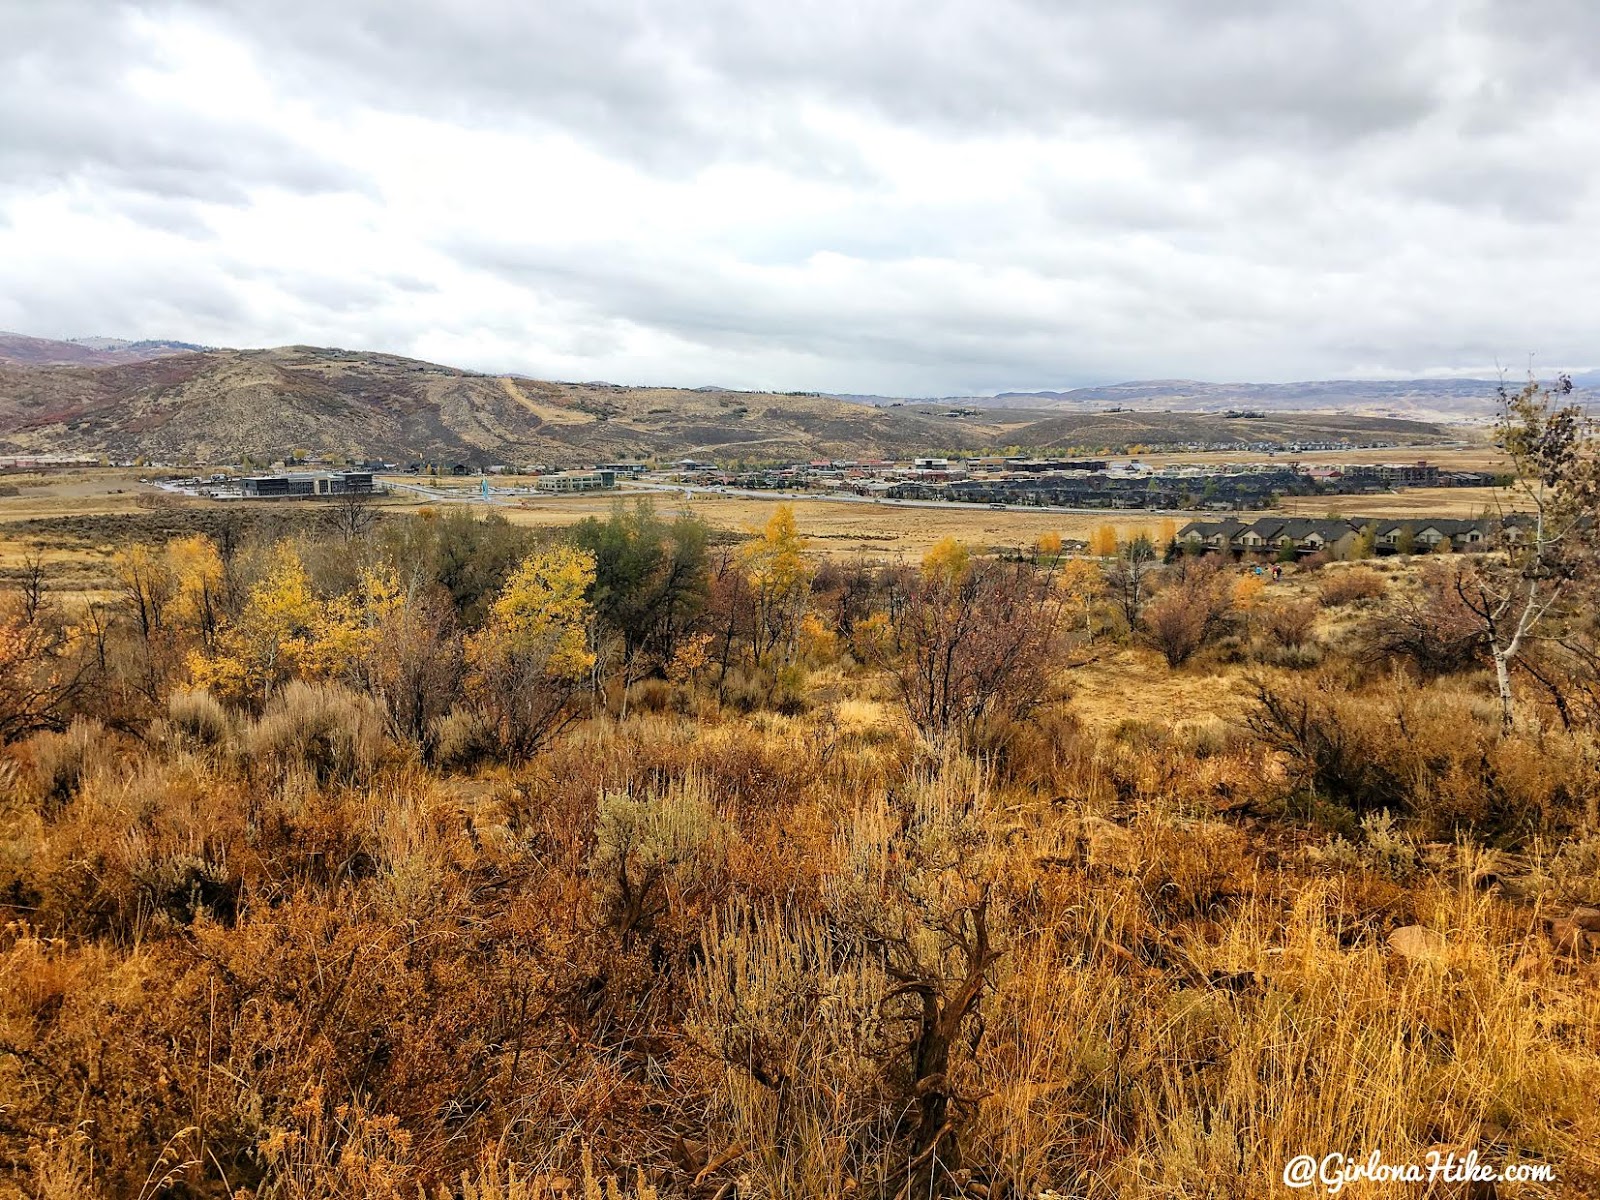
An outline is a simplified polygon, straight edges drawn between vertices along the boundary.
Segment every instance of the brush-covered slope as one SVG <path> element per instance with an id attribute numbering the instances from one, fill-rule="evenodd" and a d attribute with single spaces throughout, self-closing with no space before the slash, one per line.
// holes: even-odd
<path id="1" fill-rule="evenodd" d="M 202 350 L 200 346 L 167 340 L 133 340 L 109 338 L 88 338 L 63 341 L 0 331 L 0 364 L 19 366 L 58 366 L 62 365 L 103 366 L 134 363 Z"/>
<path id="2" fill-rule="evenodd" d="M 1366 418 L 1282 416 L 1263 423 L 1196 414 L 1081 414 L 1003 408 L 964 417 L 928 404 L 875 408 L 824 396 L 563 383 L 479 374 L 385 354 L 287 346 L 270 350 L 217 350 L 107 367 L 29 367 L 0 364 L 0 447 L 13 452 L 57 452 L 209 462 L 274 458 L 297 449 L 403 460 L 572 464 L 617 457 L 655 455 L 760 461 L 830 456 L 862 457 L 946 451 L 1120 446 L 1132 442 L 1251 442 L 1346 436 L 1356 440 L 1426 441 L 1440 433 L 1433 425 Z"/>

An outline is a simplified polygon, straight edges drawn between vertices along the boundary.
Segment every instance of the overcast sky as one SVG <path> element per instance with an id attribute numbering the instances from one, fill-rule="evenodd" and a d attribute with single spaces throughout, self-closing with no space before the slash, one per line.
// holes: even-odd
<path id="1" fill-rule="evenodd" d="M 1600 4 L 1592 0 L 652 0 L 628 4 L 589 0 L 0 0 L 0 328 L 45 336 L 115 335 L 255 346 L 296 342 L 389 350 L 459 365 L 557 378 L 938 395 L 1167 377 L 1231 380 L 1482 373 L 1501 362 L 1582 368 L 1600 363 Z"/>

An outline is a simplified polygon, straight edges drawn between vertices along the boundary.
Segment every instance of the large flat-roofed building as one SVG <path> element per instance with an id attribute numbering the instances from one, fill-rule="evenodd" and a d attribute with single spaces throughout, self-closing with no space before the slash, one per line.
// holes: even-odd
<path id="1" fill-rule="evenodd" d="M 539 477 L 534 484 L 540 490 L 556 492 L 579 492 L 608 489 L 614 487 L 616 482 L 616 473 L 608 468 L 590 471 L 566 471 Z"/>
<path id="2" fill-rule="evenodd" d="M 242 495 L 247 498 L 325 497 L 352 494 L 366 494 L 374 491 L 374 478 L 372 472 L 362 471 L 345 472 L 289 472 L 280 474 L 246 477 L 240 480 Z"/>

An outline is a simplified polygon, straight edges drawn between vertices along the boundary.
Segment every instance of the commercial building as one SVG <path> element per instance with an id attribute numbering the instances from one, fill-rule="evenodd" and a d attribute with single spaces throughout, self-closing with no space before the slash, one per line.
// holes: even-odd
<path id="1" fill-rule="evenodd" d="M 240 481 L 242 495 L 247 498 L 264 498 L 327 497 L 351 494 L 371 494 L 374 490 L 374 475 L 369 471 L 349 471 L 345 472 L 293 472 L 270 475 L 244 477 Z"/>
<path id="2" fill-rule="evenodd" d="M 567 493 L 610 489 L 616 485 L 616 473 L 609 469 L 598 469 L 591 471 L 566 471 L 539 477 L 535 482 L 535 488 L 544 491 Z"/>

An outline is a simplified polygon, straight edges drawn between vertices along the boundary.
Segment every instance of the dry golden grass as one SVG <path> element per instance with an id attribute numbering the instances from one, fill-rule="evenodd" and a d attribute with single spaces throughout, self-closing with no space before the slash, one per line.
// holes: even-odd
<path id="1" fill-rule="evenodd" d="M 1370 516 L 1384 518 L 1412 518 L 1446 517 L 1471 519 L 1490 513 L 1525 511 L 1527 505 L 1525 497 L 1514 491 L 1492 488 L 1418 488 L 1392 493 L 1363 496 L 1284 497 L 1276 511 L 1284 515 L 1319 517 L 1330 513 L 1351 516 Z"/>
<path id="2" fill-rule="evenodd" d="M 1034 513 L 1023 510 L 922 507 L 816 500 L 763 499 L 696 495 L 687 508 L 715 528 L 738 532 L 766 523 L 775 501 L 791 502 L 815 552 L 835 557 L 865 556 L 872 559 L 918 558 L 945 537 L 955 537 L 984 550 L 1006 550 L 1030 546 L 1048 532 L 1084 542 L 1099 525 L 1112 524 L 1123 538 L 1142 532 L 1155 535 L 1163 518 L 1124 513 Z M 150 503 L 208 505 L 228 503 L 178 499 L 138 480 L 144 472 L 119 467 L 4 475 L 0 481 L 20 487 L 20 496 L 0 496 L 0 567 L 19 554 L 13 525 L 26 520 L 139 512 Z M 1382 517 L 1473 517 L 1500 503 L 1513 507 L 1515 498 L 1489 489 L 1418 489 L 1390 495 L 1286 498 L 1278 511 L 1286 515 L 1321 516 L 1331 512 Z M 529 497 L 494 509 L 518 525 L 561 528 L 592 516 L 604 516 L 619 498 L 632 499 L 628 493 Z M 1429 460 L 1463 468 L 1493 466 L 1493 452 L 1466 450 L 1429 453 Z M 1259 461 L 1260 455 L 1157 455 L 1143 461 L 1206 462 Z M 419 496 L 398 493 L 378 503 L 385 510 L 400 512 L 440 506 Z M 1380 451 L 1305 455 L 1303 462 L 1372 461 Z M 419 481 L 445 491 L 476 492 L 476 479 Z M 672 512 L 685 503 L 678 492 L 659 492 L 653 495 L 659 509 Z M 1188 516 L 1174 518 L 1180 526 Z"/>
<path id="3" fill-rule="evenodd" d="M 1485 440 L 1480 444 L 1457 447 L 1417 446 L 1359 450 L 1280 452 L 1272 457 L 1283 464 L 1293 461 L 1308 465 L 1335 465 L 1426 461 L 1449 470 L 1477 470 L 1500 471 L 1510 469 L 1506 457 Z M 1157 465 L 1243 463 L 1263 462 L 1267 456 L 1260 452 L 1228 451 L 1224 452 L 1154 454 L 1138 456 L 1138 461 Z M 1124 457 L 1112 461 L 1127 461 Z"/>
<path id="4" fill-rule="evenodd" d="M 309 676 L 255 709 L 184 690 L 182 659 L 168 653 L 158 698 L 17 743 L 0 756 L 0 970 L 0 1150 L 15 1165 L 0 1194 L 70 1200 L 132 1195 L 593 1200 L 613 1173 L 638 1197 L 894 1197 L 902 1186 L 918 1104 L 946 1091 L 965 1160 L 934 1180 L 946 1200 L 1062 1194 L 1093 1200 L 1273 1196 L 1290 1155 L 1337 1151 L 1418 1162 L 1433 1147 L 1556 1166 L 1562 1188 L 1506 1191 L 1507 1200 L 1595 1194 L 1600 1160 L 1600 959 L 1564 949 L 1542 929 L 1590 859 L 1527 837 L 1526 811 L 1565 837 L 1593 790 L 1591 744 L 1548 727 L 1501 737 L 1492 703 L 1469 673 L 1425 685 L 1361 667 L 1342 631 L 1411 587 L 1417 563 L 1392 560 L 1290 572 L 1277 584 L 1238 571 L 1233 596 L 1248 612 L 1181 669 L 1111 632 L 1072 646 L 1063 704 L 999 715 L 964 747 L 920 741 L 887 678 L 829 645 L 796 664 L 801 704 L 736 706 L 711 681 L 650 680 L 627 718 L 585 702 L 574 725 L 532 760 L 445 771 L 395 734 L 345 658 L 306 657 Z M 1309 764 L 1251 724 L 1255 681 L 1312 705 L 1342 751 Z M 1369 569 L 1384 581 L 1312 610 L 1312 644 L 1276 645 L 1249 613 L 1337 592 Z M 840 527 L 858 511 L 814 502 L 799 517 L 818 548 L 879 533 L 913 548 L 951 529 Z M 932 996 L 947 1007 L 971 1003 L 937 1072 L 909 1054 Z M 1031 542 L 1030 514 L 906 509 L 895 515 L 977 521 L 978 541 Z M 1520 804 L 1516 851 L 1484 849 L 1478 819 Z M 1375 781 L 1405 823 L 1362 822 L 1350 781 Z M 608 509 L 612 497 L 574 497 L 516 514 L 573 519 Z M 1437 954 L 1410 958 L 1389 941 L 1403 927 L 1424 926 Z M 771 511 L 762 501 L 718 501 L 734 528 Z M 995 952 L 966 990 L 980 920 Z"/>
<path id="5" fill-rule="evenodd" d="M 1210 726 L 1237 718 L 1248 702 L 1241 688 L 1242 673 L 1237 669 L 1220 669 L 1214 666 L 1199 666 L 1183 671 L 1171 671 L 1157 652 L 1140 648 L 1113 649 L 1087 668 L 1070 672 L 1067 680 L 1073 710 L 1090 728 L 1107 729 L 1126 723 L 1143 723 L 1173 729 Z"/>

